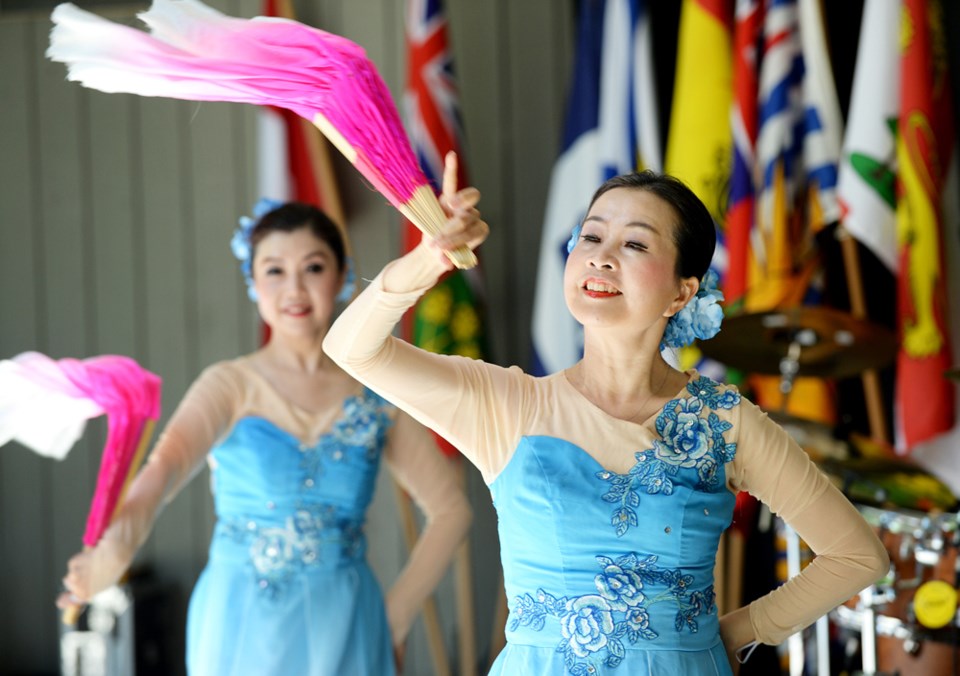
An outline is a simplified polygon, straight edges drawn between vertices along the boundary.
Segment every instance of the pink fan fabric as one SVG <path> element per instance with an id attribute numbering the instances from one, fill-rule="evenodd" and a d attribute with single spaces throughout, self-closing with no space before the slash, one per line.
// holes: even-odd
<path id="1" fill-rule="evenodd" d="M 54 360 L 39 353 L 32 352 L 19 355 L 5 364 L 13 364 L 8 370 L 16 374 L 16 381 L 47 393 L 49 399 L 66 399 L 85 403 L 76 409 L 88 418 L 101 413 L 107 415 L 107 435 L 96 486 L 83 538 L 84 545 L 95 546 L 109 523 L 123 487 L 147 420 L 158 420 L 160 413 L 161 378 L 141 368 L 134 360 L 124 356 L 105 355 L 84 360 L 68 359 Z"/>
<path id="2" fill-rule="evenodd" d="M 204 101 L 227 101 L 284 107 L 313 122 L 318 113 L 324 116 L 358 154 L 354 164 L 395 207 L 408 201 L 418 187 L 429 184 L 414 156 L 388 88 L 362 48 L 347 39 L 291 20 L 272 17 L 257 17 L 249 20 L 229 17 L 195 0 L 155 0 L 148 11 L 138 15 L 151 30 L 150 34 L 100 18 L 69 3 L 58 5 L 52 15 L 54 26 L 47 57 L 68 64 L 68 78 L 96 90 Z"/>
<path id="3" fill-rule="evenodd" d="M 81 435 L 88 419 L 104 414 L 102 407 L 84 396 L 63 373 L 56 361 L 37 352 L 26 352 L 9 359 L 0 361 L 0 447 L 10 441 L 16 441 L 42 456 L 63 460 Z"/>
<path id="4" fill-rule="evenodd" d="M 97 480 L 97 484 L 83 538 L 84 545 L 94 546 L 99 540 L 110 521 L 129 472 L 147 420 L 158 420 L 160 413 L 161 380 L 158 376 L 141 368 L 133 359 L 121 356 L 106 355 L 85 360 L 63 359 L 58 362 L 73 385 L 103 408 L 107 416 L 107 436 Z"/>

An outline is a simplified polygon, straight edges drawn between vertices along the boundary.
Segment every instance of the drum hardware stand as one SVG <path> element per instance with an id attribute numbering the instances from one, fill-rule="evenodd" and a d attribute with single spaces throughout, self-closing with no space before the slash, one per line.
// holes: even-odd
<path id="1" fill-rule="evenodd" d="M 800 370 L 800 358 L 802 349 L 816 344 L 817 340 L 816 333 L 810 329 L 801 329 L 793 335 L 786 354 L 779 362 L 779 370 L 781 375 L 780 390 L 782 394 L 781 407 L 782 412 L 786 412 L 787 399 L 792 391 L 794 382 Z"/>
<path id="2" fill-rule="evenodd" d="M 815 626 L 816 644 L 816 673 L 820 676 L 830 676 L 829 627 L 828 615 L 824 615 L 817 619 Z M 795 530 L 785 523 L 786 550 L 787 556 L 788 578 L 794 577 L 800 573 L 801 560 L 800 539 Z M 803 631 L 790 635 L 788 642 L 790 676 L 803 676 L 805 655 Z"/>

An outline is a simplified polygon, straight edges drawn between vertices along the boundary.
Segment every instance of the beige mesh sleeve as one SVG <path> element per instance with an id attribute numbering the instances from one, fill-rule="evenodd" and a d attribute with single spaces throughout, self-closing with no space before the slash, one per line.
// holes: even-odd
<path id="1" fill-rule="evenodd" d="M 845 496 L 837 489 L 784 430 L 755 405 L 744 399 L 739 407 L 739 434 L 731 481 L 735 488 L 747 491 L 767 505 L 798 533 L 815 554 L 815 558 L 801 573 L 778 588 L 750 604 L 749 619 L 755 639 L 767 644 L 777 644 L 851 597 L 884 575 L 889 565 L 887 553 L 875 533 Z"/>
<path id="2" fill-rule="evenodd" d="M 389 265 L 344 311 L 331 328 L 324 342 L 324 349 L 343 369 L 423 424 L 445 437 L 479 468 L 486 482 L 490 483 L 505 465 L 519 438 L 526 412 L 532 410 L 527 401 L 526 378 L 518 368 L 506 369 L 464 357 L 432 354 L 391 336 L 391 332 L 406 310 L 413 305 L 427 288 L 404 284 L 407 259 L 401 259 Z M 387 292 L 383 286 L 383 277 L 390 273 L 391 287 L 402 291 Z"/>
<path id="3" fill-rule="evenodd" d="M 457 464 L 465 462 L 460 458 L 449 459 L 440 452 L 434 438 L 429 431 L 405 414 L 400 413 L 391 432 L 385 459 L 401 489 L 409 494 L 426 518 L 425 524 L 404 568 L 388 592 L 386 601 L 388 617 L 394 642 L 400 644 L 406 637 L 417 613 L 426 599 L 440 581 L 468 530 L 472 519 L 472 512 L 462 489 Z"/>
<path id="4" fill-rule="evenodd" d="M 92 595 L 116 582 L 131 563 L 137 551 L 146 540 L 159 513 L 201 467 L 210 448 L 229 425 L 242 389 L 239 382 L 228 367 L 216 365 L 206 369 L 190 388 L 172 416 L 144 465 L 132 482 L 123 503 L 98 544 L 89 553 L 89 590 Z"/>

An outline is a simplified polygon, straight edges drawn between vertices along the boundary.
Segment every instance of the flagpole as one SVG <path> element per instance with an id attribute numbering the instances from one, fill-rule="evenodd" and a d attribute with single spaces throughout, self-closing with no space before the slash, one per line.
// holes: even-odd
<path id="1" fill-rule="evenodd" d="M 468 534 L 458 550 L 455 563 L 456 577 L 456 588 L 459 646 L 459 656 L 460 672 L 462 676 L 474 676 L 477 666 L 473 589 L 470 539 Z M 460 486 L 466 496 L 467 490 L 467 474 L 466 461 L 462 456 L 450 461 L 456 463 Z"/>
<path id="2" fill-rule="evenodd" d="M 427 633 L 428 644 L 436 676 L 450 676 L 449 661 L 440 625 L 434 597 L 431 595 L 426 598 L 423 605 L 422 613 Z M 410 500 L 402 486 L 394 480 L 395 491 L 403 533 L 408 553 L 412 550 L 418 538 L 418 528 Z"/>
<path id="3" fill-rule="evenodd" d="M 867 319 L 866 306 L 857 243 L 847 230 L 841 226 L 839 232 L 852 315 L 857 319 Z M 861 374 L 867 412 L 872 438 L 885 443 L 889 443 L 886 420 L 883 408 L 879 379 L 876 369 L 868 369 Z"/>

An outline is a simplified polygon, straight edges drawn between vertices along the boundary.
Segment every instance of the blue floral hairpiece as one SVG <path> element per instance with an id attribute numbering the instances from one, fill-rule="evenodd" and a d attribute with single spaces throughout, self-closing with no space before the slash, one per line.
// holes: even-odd
<path id="1" fill-rule="evenodd" d="M 356 277 L 353 260 L 351 256 L 345 256 L 345 279 L 343 285 L 336 298 L 337 302 L 345 303 L 351 300 L 356 290 Z"/>
<path id="2" fill-rule="evenodd" d="M 723 299 L 723 293 L 717 289 L 718 275 L 712 270 L 708 270 L 704 276 L 696 296 L 688 302 L 686 306 L 671 317 L 667 324 L 660 344 L 661 350 L 665 347 L 678 348 L 690 345 L 696 339 L 710 339 L 719 332 L 724 310 L 717 303 Z"/>
<path id="3" fill-rule="evenodd" d="M 253 249 L 251 239 L 252 232 L 256 225 L 263 216 L 284 204 L 285 202 L 268 198 L 261 198 L 254 206 L 252 216 L 241 216 L 238 220 L 239 226 L 234 232 L 230 242 L 232 253 L 241 262 L 241 271 L 246 282 L 248 295 L 251 301 L 256 302 L 258 298 L 254 287 L 252 275 L 252 257 Z M 345 255 L 345 281 L 336 298 L 336 302 L 347 302 L 351 300 L 356 290 L 356 276 L 352 257 Z"/>
<path id="4" fill-rule="evenodd" d="M 578 242 L 579 241 L 582 229 L 582 224 L 578 222 L 571 231 L 571 235 L 568 241 L 566 246 L 568 255 L 572 252 Z"/>
<path id="5" fill-rule="evenodd" d="M 253 216 L 241 216 L 238 220 L 239 226 L 234 232 L 230 242 L 232 253 L 241 263 L 241 271 L 247 286 L 247 294 L 251 301 L 256 302 L 257 298 L 252 276 L 252 257 L 253 249 L 251 239 L 252 232 L 259 220 L 266 214 L 282 205 L 282 201 L 262 197 L 253 207 Z"/>

